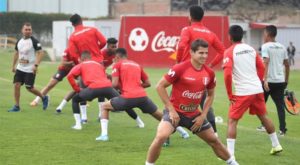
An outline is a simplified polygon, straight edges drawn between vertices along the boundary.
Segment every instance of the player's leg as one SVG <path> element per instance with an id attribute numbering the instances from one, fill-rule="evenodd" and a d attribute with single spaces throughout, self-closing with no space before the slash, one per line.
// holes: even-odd
<path id="1" fill-rule="evenodd" d="M 236 162 L 234 157 L 230 155 L 230 154 L 226 148 L 214 133 L 214 131 L 211 126 L 208 129 L 202 130 L 198 133 L 196 133 L 196 135 L 205 141 L 213 150 L 216 155 L 223 160 L 229 165 L 238 165 L 238 163 Z M 205 124 L 204 122 L 203 124 Z"/>
<path id="2" fill-rule="evenodd" d="M 81 118 L 81 122 L 84 124 L 86 124 L 88 120 L 87 117 L 87 101 L 83 101 L 79 103 L 80 105 L 80 110 Z"/>
<path id="3" fill-rule="evenodd" d="M 82 128 L 81 122 L 80 109 L 79 104 L 82 100 L 83 102 L 83 98 L 80 97 L 79 94 L 75 94 L 73 98 L 72 99 L 72 108 L 75 121 L 75 125 L 72 128 L 76 130 L 81 130 Z"/>
<path id="4" fill-rule="evenodd" d="M 64 98 L 56 109 L 56 112 L 59 113 L 63 110 L 64 106 L 66 105 L 69 100 L 71 100 L 76 93 L 75 91 L 72 91 L 68 93 Z"/>
<path id="5" fill-rule="evenodd" d="M 7 111 L 10 112 L 19 112 L 20 110 L 20 90 L 22 85 L 23 85 L 25 77 L 25 73 L 18 70 L 16 70 L 13 80 L 14 86 L 14 96 L 15 104 L 12 108 Z"/>
<path id="6" fill-rule="evenodd" d="M 114 109 L 111 103 L 111 100 L 110 100 L 108 101 L 107 101 L 102 104 L 101 119 L 100 121 L 101 125 L 101 132 L 100 136 L 95 139 L 98 141 L 107 141 L 109 140 L 108 133 L 108 129 L 109 115 L 109 111 Z M 115 99 L 114 97 L 112 100 Z"/>
<path id="7" fill-rule="evenodd" d="M 161 149 L 164 143 L 168 138 L 174 131 L 175 129 L 169 121 L 167 121 L 161 120 L 161 121 L 158 126 L 156 136 L 149 148 L 148 151 L 146 163 L 146 165 L 154 165 L 155 162 L 158 158 L 160 154 Z"/>
<path id="8" fill-rule="evenodd" d="M 100 122 L 101 118 L 102 106 L 105 101 L 105 98 L 103 96 L 99 96 L 101 97 L 98 97 L 98 103 L 99 111 L 98 118 Z"/>
<path id="9" fill-rule="evenodd" d="M 218 136 L 217 131 L 215 120 L 215 116 L 213 110 L 213 109 L 211 106 L 210 108 L 207 115 L 207 119 L 212 126 L 216 135 Z M 207 93 L 208 92 L 205 92 L 202 97 L 200 104 L 201 109 L 203 109 L 204 104 L 206 99 Z"/>
<path id="10" fill-rule="evenodd" d="M 47 95 L 50 90 L 54 88 L 59 81 L 57 79 L 51 78 L 47 85 L 41 90 L 41 94 L 43 95 Z M 37 96 L 30 104 L 31 106 L 35 106 L 39 103 L 40 99 L 41 98 Z"/>
<path id="11" fill-rule="evenodd" d="M 227 137 L 227 148 L 229 152 L 232 156 L 234 156 L 235 148 L 235 143 L 236 139 L 237 129 L 238 120 L 231 118 L 228 119 Z"/>
<path id="12" fill-rule="evenodd" d="M 35 74 L 31 73 L 26 73 L 25 76 L 24 83 L 27 90 L 28 91 L 41 98 L 43 102 L 43 110 L 46 110 L 49 104 L 49 100 L 48 96 L 44 95 L 38 90 L 34 88 L 35 76 Z"/>
<path id="13" fill-rule="evenodd" d="M 270 95 L 270 91 L 265 91 L 265 88 L 264 90 L 264 96 L 265 104 L 267 102 Z M 265 132 L 266 130 L 262 123 L 261 122 L 261 126 L 258 126 L 256 130 L 258 131 Z"/>
<path id="14" fill-rule="evenodd" d="M 287 130 L 286 125 L 285 116 L 284 101 L 284 97 L 285 83 L 269 83 L 270 91 L 271 91 L 270 94 L 272 99 L 276 106 L 279 122 L 280 135 L 284 136 Z"/>

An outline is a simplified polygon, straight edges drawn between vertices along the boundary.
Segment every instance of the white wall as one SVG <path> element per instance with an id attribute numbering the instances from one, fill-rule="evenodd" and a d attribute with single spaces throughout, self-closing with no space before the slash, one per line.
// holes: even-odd
<path id="1" fill-rule="evenodd" d="M 99 17 L 103 17 L 108 16 L 109 11 L 109 4 L 108 0 L 9 0 L 8 3 L 8 11 L 30 12 L 37 13 L 59 13 L 72 14 L 77 13 L 83 17 L 94 18 Z"/>

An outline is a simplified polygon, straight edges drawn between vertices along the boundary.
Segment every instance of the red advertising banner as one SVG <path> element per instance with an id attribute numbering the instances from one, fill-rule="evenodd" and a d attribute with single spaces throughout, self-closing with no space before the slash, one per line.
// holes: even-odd
<path id="1" fill-rule="evenodd" d="M 189 21 L 188 17 L 184 16 L 123 16 L 121 20 L 121 26 L 119 40 L 119 47 L 123 47 L 127 49 L 128 53 L 130 59 L 135 61 L 145 67 L 169 67 L 175 64 L 176 52 L 176 48 L 180 38 L 180 33 L 182 28 L 189 25 Z M 222 16 L 208 16 L 203 19 L 203 23 L 211 30 L 216 33 L 219 38 L 224 43 L 226 47 L 229 46 L 228 35 L 227 35 L 229 24 L 228 17 Z M 209 54 L 208 63 L 215 55 L 215 50 L 209 50 Z"/>

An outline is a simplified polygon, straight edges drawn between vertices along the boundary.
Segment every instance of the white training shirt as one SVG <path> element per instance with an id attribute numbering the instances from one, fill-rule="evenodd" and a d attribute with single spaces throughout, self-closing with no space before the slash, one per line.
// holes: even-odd
<path id="1" fill-rule="evenodd" d="M 280 83 L 285 82 L 285 78 L 284 61 L 286 59 L 288 59 L 287 51 L 285 46 L 277 42 L 268 42 L 262 45 L 262 51 L 261 53 L 263 58 L 269 58 L 269 65 L 268 69 L 267 82 L 276 83 Z"/>
<path id="2" fill-rule="evenodd" d="M 262 84 L 258 76 L 256 62 L 257 58 L 260 58 L 258 54 L 256 53 L 255 49 L 248 45 L 243 43 L 239 43 L 237 44 L 232 46 L 228 49 L 225 52 L 223 63 L 223 67 L 227 67 L 232 68 L 232 75 L 233 83 L 235 90 L 235 95 L 239 96 L 243 96 L 256 94 L 264 92 L 263 91 Z"/>
<path id="3" fill-rule="evenodd" d="M 15 50 L 18 51 L 19 56 L 17 68 L 15 69 L 28 73 L 32 73 L 35 62 L 36 57 L 34 52 L 42 49 L 41 45 L 38 40 L 31 36 L 31 37 L 26 39 L 22 38 L 19 40 L 17 42 L 15 46 Z"/>

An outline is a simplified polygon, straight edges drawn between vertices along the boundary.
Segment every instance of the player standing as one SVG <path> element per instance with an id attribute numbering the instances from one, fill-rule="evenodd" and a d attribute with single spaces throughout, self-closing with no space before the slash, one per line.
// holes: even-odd
<path id="1" fill-rule="evenodd" d="M 159 124 L 156 136 L 149 149 L 146 162 L 146 165 L 154 165 L 160 154 L 161 148 L 164 142 L 173 132 L 178 125 L 183 126 L 187 128 L 200 138 L 204 140 L 207 144 L 211 146 L 216 155 L 230 165 L 236 165 L 238 164 L 230 155 L 225 146 L 221 142 L 215 134 L 210 124 L 206 119 L 206 116 L 213 102 L 214 96 L 214 89 L 216 85 L 215 73 L 207 66 L 205 64 L 208 54 L 208 43 L 202 40 L 195 40 L 190 47 L 191 59 L 174 66 L 169 71 L 159 82 L 156 88 L 159 95 L 165 106 L 163 119 Z M 207 89 L 207 96 L 204 108 L 200 112 L 199 107 L 201 99 Z M 170 86 L 172 84 L 172 92 L 170 97 L 168 96 L 166 88 Z"/>
<path id="2" fill-rule="evenodd" d="M 116 64 L 113 66 L 112 77 L 112 83 L 113 87 L 121 89 L 121 96 L 112 99 L 104 103 L 101 118 L 101 135 L 95 139 L 97 140 L 104 141 L 108 141 L 108 125 L 109 111 L 120 111 L 126 109 L 131 109 L 136 107 L 142 110 L 143 113 L 147 113 L 151 115 L 158 120 L 161 120 L 162 114 L 158 109 L 156 105 L 148 98 L 144 88 L 150 87 L 150 82 L 147 75 L 144 71 L 140 65 L 133 61 L 127 59 L 127 51 L 123 48 L 118 48 L 116 51 L 116 55 L 115 60 Z M 180 127 L 176 129 L 181 135 L 184 138 L 188 136 L 188 133 L 182 128 Z"/>
<path id="3" fill-rule="evenodd" d="M 228 97 L 230 101 L 229 116 L 227 136 L 227 147 L 231 155 L 234 156 L 236 136 L 237 134 L 237 126 L 238 122 L 242 117 L 245 112 L 249 109 L 251 115 L 256 115 L 265 127 L 272 143 L 272 148 L 270 154 L 275 154 L 282 151 L 282 148 L 278 140 L 275 130 L 274 126 L 271 120 L 267 118 L 266 108 L 263 91 L 262 85 L 262 81 L 264 72 L 264 68 L 263 63 L 260 57 L 255 50 L 255 49 L 248 45 L 243 43 L 241 43 L 243 35 L 243 30 L 239 25 L 234 25 L 230 27 L 229 34 L 232 46 L 225 51 L 223 63 L 224 73 L 224 78 Z M 232 93 L 232 82 L 235 88 L 235 94 Z"/>
<path id="4" fill-rule="evenodd" d="M 15 73 L 14 78 L 14 92 L 15 104 L 8 112 L 20 112 L 20 89 L 23 84 L 25 84 L 27 90 L 33 94 L 39 97 L 43 100 L 43 111 L 48 107 L 48 96 L 43 95 L 41 92 L 34 88 L 35 77 L 40 63 L 42 59 L 43 55 L 41 44 L 40 45 L 39 41 L 32 36 L 32 27 L 30 23 L 24 23 L 22 29 L 22 33 L 23 37 L 17 41 L 15 48 L 16 51 L 14 56 L 12 70 Z"/>
<path id="5" fill-rule="evenodd" d="M 199 6 L 192 6 L 189 8 L 191 25 L 186 27 L 182 29 L 180 39 L 178 46 L 176 62 L 179 63 L 190 60 L 191 56 L 190 51 L 191 43 L 197 39 L 202 39 L 209 43 L 209 48 L 211 47 L 215 49 L 218 53 L 211 63 L 207 66 L 213 67 L 222 61 L 223 55 L 225 48 L 224 46 L 218 38 L 215 33 L 211 32 L 208 28 L 203 25 L 202 20 L 204 13 L 203 9 Z M 215 116 L 212 107 L 211 107 L 209 111 L 207 116 L 208 120 L 211 124 L 213 127 L 214 131 L 217 136 L 217 130 L 215 122 Z M 203 105 L 206 97 L 204 96 L 202 101 L 200 105 L 203 110 Z"/>

